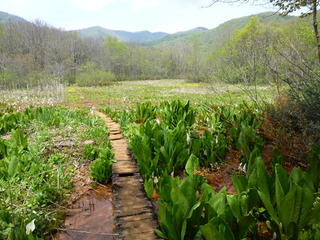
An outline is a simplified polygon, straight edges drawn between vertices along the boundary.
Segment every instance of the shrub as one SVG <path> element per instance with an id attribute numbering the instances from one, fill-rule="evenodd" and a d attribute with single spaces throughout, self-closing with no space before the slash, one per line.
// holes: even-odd
<path id="1" fill-rule="evenodd" d="M 107 72 L 99 69 L 98 70 L 95 64 L 90 62 L 83 66 L 78 70 L 78 74 L 76 80 L 76 84 L 79 86 L 101 86 L 113 84 L 111 83 L 116 80 L 116 79 L 115 75 L 111 72 Z"/>
<path id="2" fill-rule="evenodd" d="M 313 90 L 309 89 L 300 94 L 309 94 L 308 99 L 300 98 L 296 95 L 294 96 L 292 92 L 285 94 L 281 94 L 276 100 L 275 104 L 267 107 L 265 118 L 262 128 L 264 129 L 266 136 L 274 140 L 281 151 L 286 156 L 298 160 L 304 159 L 309 151 L 310 147 L 315 144 L 320 145 L 320 114 L 315 109 L 316 107 L 320 108 L 320 98 L 317 94 L 318 89 Z"/>
<path id="3" fill-rule="evenodd" d="M 94 178 L 97 182 L 101 183 L 105 183 L 107 181 L 111 178 L 112 174 L 113 167 L 112 162 L 114 155 L 114 154 L 109 148 L 105 148 L 100 150 L 98 158 L 94 161 L 92 163 L 90 167 L 91 168 L 90 177 Z"/>

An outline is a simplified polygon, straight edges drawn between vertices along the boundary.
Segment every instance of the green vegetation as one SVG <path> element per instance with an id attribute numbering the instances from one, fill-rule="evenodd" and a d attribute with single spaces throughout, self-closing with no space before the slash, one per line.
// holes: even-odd
<path id="1" fill-rule="evenodd" d="M 102 183 L 109 178 L 112 167 L 111 159 L 113 155 L 110 144 L 104 143 L 109 133 L 102 120 L 84 110 L 75 110 L 71 111 L 62 107 L 27 108 L 21 112 L 13 113 L 14 108 L 12 107 L 0 112 L 0 187 L 0 239 L 36 239 L 40 237 L 44 238 L 50 234 L 55 227 L 59 227 L 63 218 L 63 209 L 66 204 L 72 184 L 72 177 L 77 171 L 74 164 L 83 161 L 82 155 L 83 150 L 85 140 L 92 140 L 92 146 L 99 151 L 98 159 L 93 162 L 91 166 L 93 178 Z M 104 175 L 97 176 L 98 171 L 103 171 Z M 100 160 L 104 161 L 102 168 L 99 164 Z"/>
<path id="2" fill-rule="evenodd" d="M 98 182 L 100 183 L 104 183 L 110 179 L 112 175 L 113 164 L 112 166 L 114 154 L 108 147 L 100 150 L 100 151 L 97 158 L 92 162 L 91 167 L 90 166 L 91 170 L 90 176 Z"/>
<path id="3" fill-rule="evenodd" d="M 90 175 L 96 182 L 104 183 L 111 178 L 113 155 L 109 142 L 105 142 L 109 132 L 100 119 L 90 114 L 89 109 L 70 111 L 61 107 L 26 108 L 31 104 L 50 105 L 66 102 L 71 105 L 82 105 L 82 100 L 72 87 L 67 88 L 67 97 L 62 84 L 77 84 L 83 96 L 120 124 L 125 136 L 129 139 L 129 146 L 137 161 L 147 195 L 151 199 L 155 190 L 158 195 L 160 229 L 156 233 L 164 239 L 260 239 L 264 233 L 270 239 L 320 239 L 319 200 L 320 162 L 319 67 L 317 23 L 312 28 L 310 17 L 299 20 L 293 17 L 264 19 L 266 13 L 231 21 L 213 30 L 188 32 L 172 35 L 145 45 L 120 42 L 115 36 L 108 36 L 105 40 L 80 38 L 76 33 L 69 33 L 51 28 L 42 23 L 9 23 L 0 27 L 0 86 L 1 90 L 0 107 L 6 109 L 0 113 L 0 218 L 2 239 L 21 237 L 27 239 L 46 236 L 54 226 L 58 226 L 62 217 L 56 205 L 63 205 L 71 186 L 71 178 L 74 171 L 71 160 L 92 160 Z M 205 173 L 217 173 L 221 167 L 229 165 L 230 158 L 240 166 L 233 169 L 232 181 L 236 192 L 228 192 L 225 187 L 216 192 L 206 181 Z M 316 3 L 306 2 L 301 3 L 277 1 L 275 3 L 284 14 L 304 5 L 314 4 L 312 14 L 316 15 Z M 37 32 L 37 44 L 27 41 L 27 34 Z M 65 146 L 74 146 L 76 150 L 72 154 Z M 71 141 L 59 145 L 65 138 Z M 84 146 L 85 139 L 91 143 Z M 27 231 L 33 232 L 26 237 Z"/>
<path id="4" fill-rule="evenodd" d="M 94 63 L 88 62 L 90 63 L 88 63 L 77 70 L 78 72 L 78 76 L 76 82 L 77 86 L 94 86 L 98 85 L 102 86 L 112 84 L 112 82 L 116 79 L 114 74 L 110 72 L 106 72 L 98 69 Z"/>
<path id="5" fill-rule="evenodd" d="M 264 146 L 263 135 L 259 134 L 263 120 L 261 111 L 251 111 L 258 106 L 244 103 L 235 108 L 223 106 L 192 105 L 178 101 L 165 102 L 153 107 L 148 103 L 137 103 L 137 109 L 133 108 L 125 116 L 120 112 L 113 112 L 109 109 L 104 109 L 118 121 L 125 122 L 122 126 L 125 133 L 131 139 L 129 145 L 138 163 L 141 175 L 144 179 L 147 195 L 151 198 L 154 187 L 161 198 L 158 202 L 159 206 L 158 214 L 161 228 L 156 234 L 165 239 L 197 239 L 201 237 L 208 239 L 244 239 L 248 237 L 258 239 L 261 233 L 259 226 L 261 222 L 265 222 L 270 235 L 274 234 L 280 239 L 317 239 L 320 233 L 318 214 L 319 158 L 320 148 L 316 146 L 309 152 L 308 159 L 310 166 L 305 172 L 298 168 L 293 169 L 289 177 L 282 166 L 283 158 L 278 151 L 274 149 L 271 174 L 267 171 L 262 158 Z M 232 178 L 237 194 L 228 194 L 224 187 L 218 194 L 214 192 L 213 188 L 206 183 L 199 171 L 201 167 L 212 170 L 216 167 L 216 163 L 224 163 L 226 153 L 231 148 L 239 153 L 241 160 L 238 173 L 234 172 Z M 142 107 L 144 116 L 149 116 L 148 120 L 139 121 Z M 135 122 L 142 123 L 139 127 Z"/>

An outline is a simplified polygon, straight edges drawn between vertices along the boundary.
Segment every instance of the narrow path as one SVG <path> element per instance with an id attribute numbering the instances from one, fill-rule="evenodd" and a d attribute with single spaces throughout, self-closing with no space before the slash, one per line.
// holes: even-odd
<path id="1" fill-rule="evenodd" d="M 118 161 L 113 164 L 113 170 L 112 183 L 115 221 L 116 227 L 116 234 L 120 234 L 116 239 L 145 239 L 147 240 L 158 239 L 155 233 L 155 229 L 158 227 L 158 223 L 154 215 L 151 203 L 146 195 L 143 184 L 136 161 L 134 160 L 128 147 L 128 140 L 124 138 L 121 132 L 119 124 L 112 121 L 112 119 L 97 110 L 93 106 L 94 113 L 102 118 L 106 123 L 110 131 L 109 140 L 111 141 L 115 155 L 114 159 Z M 85 105 L 91 105 L 89 101 L 85 99 L 81 93 L 76 89 Z"/>

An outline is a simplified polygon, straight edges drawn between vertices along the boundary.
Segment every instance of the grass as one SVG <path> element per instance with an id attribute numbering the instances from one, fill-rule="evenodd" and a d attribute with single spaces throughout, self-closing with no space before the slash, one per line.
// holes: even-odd
<path id="1" fill-rule="evenodd" d="M 201 102 L 214 102 L 217 104 L 236 104 L 244 100 L 247 101 L 251 99 L 238 87 L 245 87 L 219 83 L 193 83 L 183 80 L 172 79 L 170 80 L 156 80 L 134 81 L 124 81 L 118 82 L 112 85 L 101 87 L 78 87 L 85 98 L 94 103 L 99 107 L 104 107 L 107 105 L 112 109 L 119 110 L 131 108 L 138 102 L 150 101 L 156 104 L 166 100 L 171 101 L 176 100 L 180 100 L 184 101 L 189 100 L 195 104 Z M 36 106 L 60 105 L 73 106 L 82 106 L 82 101 L 73 87 L 67 87 L 52 84 L 54 85 L 30 89 L 4 90 L 0 90 L 0 108 L 5 108 L 12 105 L 22 109 L 31 105 Z M 277 92 L 274 87 L 266 86 L 259 86 L 256 91 L 268 101 L 273 99 Z"/>
<path id="2" fill-rule="evenodd" d="M 20 89 L 0 90 L 0 108 L 4 108 L 11 105 L 23 108 L 29 107 L 30 105 L 37 106 L 51 106 L 63 103 L 65 101 L 66 91 L 64 86 L 60 84 L 56 83 L 52 83 L 52 85 L 39 86 L 39 87 L 27 89 Z"/>
<path id="3" fill-rule="evenodd" d="M 98 106 L 102 107 L 107 105 L 111 108 L 117 110 L 125 109 L 134 106 L 137 102 L 150 101 L 154 103 L 158 103 L 166 100 L 170 101 L 179 99 L 184 101 L 189 100 L 193 103 L 206 102 L 214 102 L 217 104 L 234 104 L 244 101 L 242 100 L 248 101 L 251 99 L 238 87 L 233 85 L 227 84 L 191 83 L 184 80 L 148 80 L 144 81 L 124 81 L 105 87 L 79 87 L 78 89 L 81 91 L 85 98 L 93 102 Z M 276 89 L 268 86 L 259 86 L 257 88 L 257 92 L 261 97 L 267 101 L 272 101 L 276 93 Z M 71 99 L 72 92 L 68 92 L 67 99 Z M 249 88 L 253 91 L 253 86 Z"/>

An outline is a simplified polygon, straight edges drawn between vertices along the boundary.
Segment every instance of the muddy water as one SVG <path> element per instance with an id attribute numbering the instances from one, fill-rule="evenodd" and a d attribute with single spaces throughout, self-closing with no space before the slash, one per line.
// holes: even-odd
<path id="1" fill-rule="evenodd" d="M 114 239 L 113 235 L 115 227 L 114 226 L 114 210 L 112 202 L 112 186 L 113 185 L 109 184 L 106 186 L 99 185 L 96 189 L 90 189 L 77 200 L 73 203 L 69 210 L 68 209 L 66 213 L 66 217 L 63 228 L 68 229 L 66 232 L 60 229 L 53 239 L 58 240 L 82 240 L 89 239 L 91 240 Z"/>

